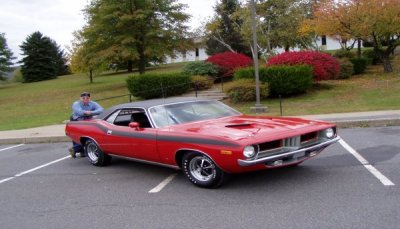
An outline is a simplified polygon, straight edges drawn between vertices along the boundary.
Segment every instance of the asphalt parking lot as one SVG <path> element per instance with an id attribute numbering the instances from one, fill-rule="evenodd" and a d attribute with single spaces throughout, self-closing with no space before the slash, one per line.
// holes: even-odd
<path id="1" fill-rule="evenodd" d="M 210 228 L 398 228 L 398 221 L 400 205 L 400 154 L 400 127 L 342 129 L 339 133 L 343 141 L 330 147 L 318 156 L 294 168 L 279 169 L 233 176 L 226 185 L 218 189 L 204 189 L 198 188 L 189 183 L 180 172 L 171 169 L 116 159 L 109 167 L 97 167 L 90 165 L 85 158 L 73 159 L 67 156 L 67 149 L 71 143 L 0 145 L 0 220 L 2 228 Z"/>

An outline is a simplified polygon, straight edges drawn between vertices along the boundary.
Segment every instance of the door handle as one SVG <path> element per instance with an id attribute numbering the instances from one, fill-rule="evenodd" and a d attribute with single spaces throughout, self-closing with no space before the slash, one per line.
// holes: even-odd
<path id="1" fill-rule="evenodd" d="M 112 133 L 112 131 L 111 130 L 107 130 L 107 135 L 111 135 Z"/>

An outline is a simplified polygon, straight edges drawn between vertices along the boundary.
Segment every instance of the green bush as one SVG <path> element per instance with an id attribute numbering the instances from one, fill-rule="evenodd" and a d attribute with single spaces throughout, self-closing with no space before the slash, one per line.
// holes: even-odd
<path id="1" fill-rule="evenodd" d="M 340 71 L 339 75 L 334 79 L 346 79 L 350 78 L 354 71 L 354 67 L 352 63 L 348 60 L 344 59 L 346 60 L 341 60 L 339 61 L 340 65 Z"/>
<path id="2" fill-rule="evenodd" d="M 268 83 L 269 89 L 269 95 L 276 96 L 280 95 L 285 96 L 303 93 L 310 88 L 311 88 L 313 80 L 313 71 L 312 67 L 304 65 L 295 65 L 291 66 L 281 65 L 277 65 L 275 66 L 271 66 L 267 68 L 259 68 L 259 78 L 261 82 Z M 245 79 L 254 79 L 254 67 L 246 67 L 248 68 L 238 69 L 234 74 L 234 80 Z"/>
<path id="3" fill-rule="evenodd" d="M 236 80 L 229 85 L 225 87 L 225 91 L 232 102 L 236 103 L 240 102 L 249 101 L 256 101 L 255 80 L 251 79 L 238 79 L 240 80 Z M 261 83 L 260 86 L 260 98 L 267 98 L 268 96 L 268 85 L 265 83 Z"/>
<path id="4" fill-rule="evenodd" d="M 236 70 L 234 73 L 234 80 L 245 79 L 255 79 L 254 67 L 244 67 L 246 68 L 241 68 Z M 259 77 L 260 81 L 267 82 L 266 75 L 267 77 L 267 68 L 263 67 L 262 67 L 260 68 L 259 69 Z"/>
<path id="5" fill-rule="evenodd" d="M 190 76 L 199 75 L 206 75 L 215 77 L 218 75 L 219 71 L 219 70 L 218 66 L 215 65 L 210 62 L 198 61 L 194 62 L 191 62 L 186 64 L 183 68 L 183 73 Z"/>
<path id="6" fill-rule="evenodd" d="M 133 75 L 128 77 L 127 82 L 127 86 L 131 94 L 136 97 L 140 97 L 144 99 L 156 98 L 165 97 L 182 94 L 188 91 L 191 81 L 190 77 L 184 74 L 180 73 L 175 73 L 148 73 L 140 75 Z"/>
<path id="7" fill-rule="evenodd" d="M 211 77 L 198 75 L 194 75 L 196 76 L 191 76 L 191 86 L 193 89 L 202 90 L 208 89 L 212 87 L 214 83 L 214 81 Z"/>
<path id="8" fill-rule="evenodd" d="M 360 74 L 364 73 L 365 69 L 366 69 L 368 61 L 367 59 L 362 57 L 363 58 L 354 58 L 350 59 L 350 60 L 354 66 L 354 74 Z"/>
<path id="9" fill-rule="evenodd" d="M 370 63 L 368 64 L 376 65 L 381 62 L 379 57 L 373 49 L 368 49 L 370 50 L 365 50 L 362 52 L 362 56 L 368 59 Z"/>
<path id="10" fill-rule="evenodd" d="M 280 95 L 285 96 L 298 94 L 306 92 L 307 90 L 311 88 L 313 81 L 313 70 L 311 66 L 305 65 L 283 66 L 277 66 L 267 67 L 267 81 L 269 85 L 271 95 L 276 96 Z"/>
<path id="11" fill-rule="evenodd" d="M 339 58 L 353 58 L 355 57 L 355 53 L 348 51 L 350 50 L 342 49 L 338 49 L 340 50 L 336 50 L 333 55 L 334 57 Z"/>

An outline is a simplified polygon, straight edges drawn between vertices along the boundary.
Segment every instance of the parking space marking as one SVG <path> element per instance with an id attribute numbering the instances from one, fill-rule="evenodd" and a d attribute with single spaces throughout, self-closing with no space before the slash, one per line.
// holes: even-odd
<path id="1" fill-rule="evenodd" d="M 5 148 L 1 149 L 0 148 L 0 152 L 3 151 L 14 148 L 25 145 L 26 144 L 21 144 L 17 145 Z"/>
<path id="2" fill-rule="evenodd" d="M 155 187 L 148 192 L 150 193 L 157 193 L 161 191 L 164 187 L 174 179 L 177 174 L 175 173 L 176 174 L 172 174 L 165 179 L 159 184 Z"/>
<path id="3" fill-rule="evenodd" d="M 391 186 L 395 185 L 394 183 L 385 176 L 373 166 L 361 155 L 350 146 L 342 139 L 340 139 L 339 142 L 342 146 L 358 160 L 366 169 L 378 179 L 379 179 L 382 184 L 386 186 Z"/>
<path id="4" fill-rule="evenodd" d="M 17 174 L 11 177 L 6 178 L 2 180 L 0 180 L 0 184 L 11 180 L 24 175 L 35 171 L 40 169 L 51 165 L 59 162 L 68 158 L 70 158 L 70 156 L 66 156 L 66 157 L 61 158 L 50 162 L 36 167 L 25 171 Z"/>

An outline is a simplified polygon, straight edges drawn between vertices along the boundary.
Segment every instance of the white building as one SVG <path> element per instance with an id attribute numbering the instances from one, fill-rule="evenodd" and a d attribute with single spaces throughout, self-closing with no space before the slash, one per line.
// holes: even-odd
<path id="1" fill-rule="evenodd" d="M 175 58 L 167 57 L 166 63 L 174 63 L 192 61 L 197 61 L 204 60 L 208 58 L 208 56 L 205 51 L 205 44 L 202 39 L 203 38 L 195 38 L 194 41 L 195 46 L 194 50 L 189 50 L 184 53 L 177 52 Z M 330 37 L 322 36 L 317 39 L 317 45 L 319 50 L 334 50 L 341 49 L 340 41 L 337 39 Z M 284 51 L 284 49 L 279 48 L 275 50 L 279 53 L 285 52 Z M 353 40 L 347 41 L 347 45 L 351 45 L 353 42 Z M 296 48 L 292 50 L 298 51 L 301 49 Z"/>

